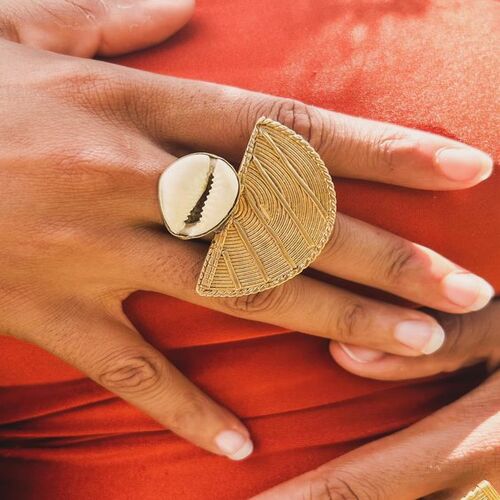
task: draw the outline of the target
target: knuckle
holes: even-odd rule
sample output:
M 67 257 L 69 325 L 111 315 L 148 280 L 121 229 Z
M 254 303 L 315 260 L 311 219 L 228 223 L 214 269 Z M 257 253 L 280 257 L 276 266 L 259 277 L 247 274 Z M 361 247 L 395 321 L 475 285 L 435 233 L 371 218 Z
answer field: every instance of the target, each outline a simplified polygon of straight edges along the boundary
M 55 152 L 52 157 L 53 166 L 57 171 L 59 177 L 65 184 L 70 183 L 73 192 L 90 193 L 94 195 L 104 193 L 102 192 L 111 193 L 117 188 L 117 182 L 123 184 L 123 178 L 111 164 L 113 160 L 109 161 L 102 159 L 97 159 L 95 154 L 92 150 L 91 146 L 80 145 L 78 146 L 73 146 L 70 150 Z
M 174 431 L 192 428 L 194 423 L 202 421 L 204 416 L 207 412 L 206 406 L 200 398 L 193 395 L 189 396 L 184 396 L 181 403 L 173 401 L 174 409 L 167 413 L 166 417 L 168 421 L 169 428 Z
M 276 117 L 276 120 L 293 130 L 305 138 L 309 143 L 311 139 L 313 128 L 313 119 L 311 108 L 302 102 L 290 99 L 285 99 L 281 100 L 276 100 L 273 111 Z
M 364 487 L 359 484 L 359 481 L 355 480 L 351 475 L 337 473 L 333 475 L 329 474 L 323 475 L 318 478 L 313 493 L 312 498 L 317 499 L 340 500 L 373 500 L 377 498 L 385 498 L 380 496 L 374 491 L 368 493 Z
M 85 98 L 91 95 L 98 96 L 104 92 L 109 93 L 114 90 L 114 85 L 116 81 L 114 77 L 114 72 L 93 61 L 82 60 L 78 59 L 77 61 L 70 60 L 63 63 L 58 62 L 56 67 L 46 76 L 42 83 L 45 89 L 52 89 L 58 96 L 62 96 L 61 89 L 70 95 L 72 100 L 79 97 Z
M 334 338 L 347 341 L 358 336 L 358 332 L 366 330 L 367 322 L 367 312 L 365 306 L 358 302 L 350 302 L 345 305 L 337 312 L 329 330 L 331 331 Z
M 100 362 L 101 367 L 98 372 L 97 381 L 102 385 L 112 391 L 117 392 L 131 394 L 149 392 L 157 388 L 164 374 L 163 361 L 159 355 L 146 349 L 139 349 L 133 350 L 132 349 L 121 352 L 114 353 Z
M 308 105 L 300 101 L 288 99 L 276 101 L 274 108 L 274 112 L 277 120 L 300 135 L 321 155 L 334 144 L 336 136 L 336 130 L 335 121 L 332 114 L 314 106 Z
M 303 137 L 315 148 L 319 150 L 322 146 L 326 132 L 325 118 L 318 108 L 293 99 L 283 98 L 266 98 L 266 99 L 258 101 L 247 108 L 247 115 L 245 121 L 246 126 L 251 129 L 260 116 L 265 116 L 281 123 L 287 127 L 293 130 Z
M 384 265 L 384 277 L 389 283 L 398 284 L 407 277 L 411 270 L 416 267 L 417 263 L 416 253 L 413 247 L 410 243 L 404 242 L 397 243 L 395 244 L 391 242 L 376 258 Z
M 138 167 L 144 160 L 138 157 L 137 153 L 131 150 L 132 146 L 128 144 L 121 144 L 119 140 L 114 141 L 108 137 L 105 141 L 101 141 L 99 147 L 84 140 L 74 144 L 65 149 L 54 148 L 51 157 L 54 172 L 61 182 L 59 184 L 64 187 L 71 186 L 71 191 L 89 195 L 95 198 L 98 193 L 102 196 L 101 201 L 118 199 L 122 199 L 125 193 L 131 196 L 139 196 L 150 185 L 152 176 L 149 172 Z
M 259 313 L 267 313 L 269 312 L 278 313 L 286 307 L 286 304 L 290 302 L 290 288 L 283 285 L 253 294 L 237 297 L 229 297 L 223 300 L 225 305 L 230 312 L 253 315 Z
M 85 229 L 76 227 L 70 222 L 69 218 L 59 217 L 57 222 L 54 220 L 47 223 L 42 231 L 38 232 L 36 238 L 30 242 L 30 258 L 35 262 L 43 263 L 48 257 L 56 259 L 59 264 L 63 263 L 69 258 L 74 261 L 74 252 L 75 248 L 85 248 L 91 242 L 88 234 Z
M 393 172 L 398 165 L 398 160 L 402 154 L 408 154 L 417 153 L 419 147 L 417 142 L 412 140 L 408 137 L 401 133 L 395 132 L 392 130 L 382 130 L 380 134 L 375 134 L 371 141 L 375 152 L 373 156 L 373 166 L 382 167 L 389 173 Z
M 133 108 L 134 100 L 129 97 L 131 92 L 131 85 L 124 76 L 125 72 L 121 69 L 109 68 L 105 65 L 92 60 L 77 59 L 61 62 L 53 63 L 51 70 L 37 80 L 36 85 L 39 91 L 66 103 L 73 107 L 86 111 L 90 111 L 95 117 L 99 117 L 104 123 L 110 123 L 123 122 L 125 115 Z

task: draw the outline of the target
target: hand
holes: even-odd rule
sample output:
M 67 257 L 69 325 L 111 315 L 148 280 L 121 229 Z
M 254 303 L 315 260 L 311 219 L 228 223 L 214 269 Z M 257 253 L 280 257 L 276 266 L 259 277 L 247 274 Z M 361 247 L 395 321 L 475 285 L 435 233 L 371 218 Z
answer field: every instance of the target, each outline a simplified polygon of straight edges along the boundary
M 429 496 L 434 499 L 458 500 L 483 479 L 487 479 L 498 488 L 500 481 L 500 371 L 496 371 L 487 381 L 464 397 L 407 429 L 359 448 L 312 471 L 257 496 L 257 500 L 298 499 L 355 499 L 364 500 L 392 498 L 408 500 Z M 356 363 L 336 346 L 332 349 L 335 359 L 350 371 L 359 375 L 387 379 L 414 378 L 452 370 L 485 360 L 493 367 L 500 361 L 500 300 L 496 300 L 482 312 L 461 316 L 441 316 L 447 335 L 446 343 L 438 353 L 420 359 L 386 355 L 376 362 Z
M 151 23 L 141 40 L 125 37 L 116 11 L 123 2 L 108 1 L 103 12 L 96 7 L 104 2 L 88 2 L 91 38 L 71 28 L 82 13 L 75 2 L 52 1 L 48 14 L 45 7 L 11 9 L 3 19 L 0 5 L 0 25 L 5 36 L 24 45 L 0 39 L 0 235 L 0 284 L 1 332 L 34 343 L 60 357 L 175 432 L 207 450 L 239 459 L 251 452 L 250 436 L 239 420 L 192 385 L 154 347 L 146 343 L 123 314 L 120 302 L 135 289 L 152 290 L 234 315 L 403 355 L 416 356 L 436 350 L 443 341 L 443 331 L 434 318 L 422 312 L 367 299 L 302 275 L 273 290 L 238 299 L 206 299 L 195 294 L 195 284 L 208 247 L 202 242 L 183 242 L 169 236 L 163 228 L 156 192 L 159 175 L 178 155 L 191 151 L 209 151 L 239 162 L 256 119 L 265 114 L 296 130 L 313 144 L 334 174 L 426 189 L 459 189 L 473 186 L 491 174 L 491 159 L 484 153 L 439 136 L 326 111 L 294 101 L 201 82 L 162 77 L 122 67 L 38 50 L 45 48 L 83 55 L 115 53 L 142 46 L 161 37 Z M 461 313 L 481 308 L 491 299 L 491 286 L 430 250 L 339 213 L 334 233 L 322 256 L 314 264 L 315 269 L 379 288 L 443 311 Z M 155 2 L 143 2 L 134 15 L 146 11 Z

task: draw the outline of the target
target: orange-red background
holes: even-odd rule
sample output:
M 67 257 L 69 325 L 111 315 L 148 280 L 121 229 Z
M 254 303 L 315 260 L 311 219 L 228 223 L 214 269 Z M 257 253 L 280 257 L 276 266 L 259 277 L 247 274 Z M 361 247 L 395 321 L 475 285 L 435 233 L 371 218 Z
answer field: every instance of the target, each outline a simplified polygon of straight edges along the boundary
M 0 499 L 78 499 L 242 498 L 330 459 L 367 440 L 403 427 L 467 391 L 484 377 L 481 367 L 432 381 L 385 383 L 361 379 L 344 372 L 328 357 L 326 341 L 228 317 L 157 295 L 138 293 L 125 302 L 126 311 L 145 337 L 168 355 L 190 378 L 245 419 L 256 439 L 255 455 L 243 464 L 210 455 L 180 440 L 132 408 L 85 379 L 77 371 L 35 347 L 0 336 Z M 240 0 L 199 0 L 194 20 L 172 40 L 153 50 L 121 59 L 120 63 L 156 72 L 214 81 L 296 98 L 331 109 L 440 133 L 482 148 L 498 159 L 498 87 L 500 64 L 497 56 L 499 4 L 493 0 L 300 0 L 296 1 Z M 432 247 L 500 287 L 499 243 L 500 211 L 497 196 L 500 180 L 497 174 L 482 185 L 467 191 L 448 193 L 422 192 L 352 181 L 336 180 L 340 210 Z

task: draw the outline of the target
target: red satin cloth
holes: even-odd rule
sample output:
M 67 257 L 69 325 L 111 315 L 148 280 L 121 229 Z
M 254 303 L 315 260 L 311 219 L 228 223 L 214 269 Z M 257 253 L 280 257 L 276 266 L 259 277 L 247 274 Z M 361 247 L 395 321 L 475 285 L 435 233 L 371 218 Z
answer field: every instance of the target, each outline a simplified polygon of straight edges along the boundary
M 7 500 L 112 499 L 241 499 L 325 462 L 365 442 L 408 425 L 463 394 L 484 379 L 482 367 L 433 380 L 386 383 L 358 378 L 343 371 L 328 356 L 327 341 L 233 318 L 158 295 L 138 293 L 125 302 L 126 312 L 146 338 L 169 356 L 190 378 L 243 418 L 253 433 L 257 448 L 252 458 L 240 464 L 207 454 L 159 427 L 156 423 L 86 379 L 75 370 L 33 346 L 0 336 L 0 498 Z M 273 0 L 199 0 L 195 17 L 188 27 L 162 46 L 121 60 L 124 64 L 156 72 L 215 81 L 304 100 L 326 108 L 437 132 L 480 147 L 498 158 L 496 107 L 500 64 L 494 64 L 498 37 L 498 4 L 492 0 L 456 1 L 400 0 Z M 436 249 L 500 287 L 500 266 L 498 260 L 500 211 L 497 197 L 500 175 L 471 190 L 451 193 L 421 192 L 353 181 L 336 180 L 340 210 L 383 227 Z

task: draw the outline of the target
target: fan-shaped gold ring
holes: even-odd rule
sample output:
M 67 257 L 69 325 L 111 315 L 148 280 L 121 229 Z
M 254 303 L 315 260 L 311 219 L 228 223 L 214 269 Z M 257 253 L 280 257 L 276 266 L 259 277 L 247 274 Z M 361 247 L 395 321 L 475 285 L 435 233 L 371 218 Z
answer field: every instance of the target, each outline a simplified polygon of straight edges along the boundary
M 160 205 L 166 228 L 175 236 L 186 240 L 214 235 L 196 286 L 197 293 L 206 296 L 239 296 L 251 294 L 277 286 L 299 274 L 317 257 L 330 237 L 335 222 L 336 208 L 336 196 L 331 176 L 319 155 L 303 137 L 281 124 L 268 118 L 261 118 L 256 123 L 238 172 L 224 159 L 209 153 L 195 153 L 182 157 L 170 165 L 160 177 L 159 186 Z

